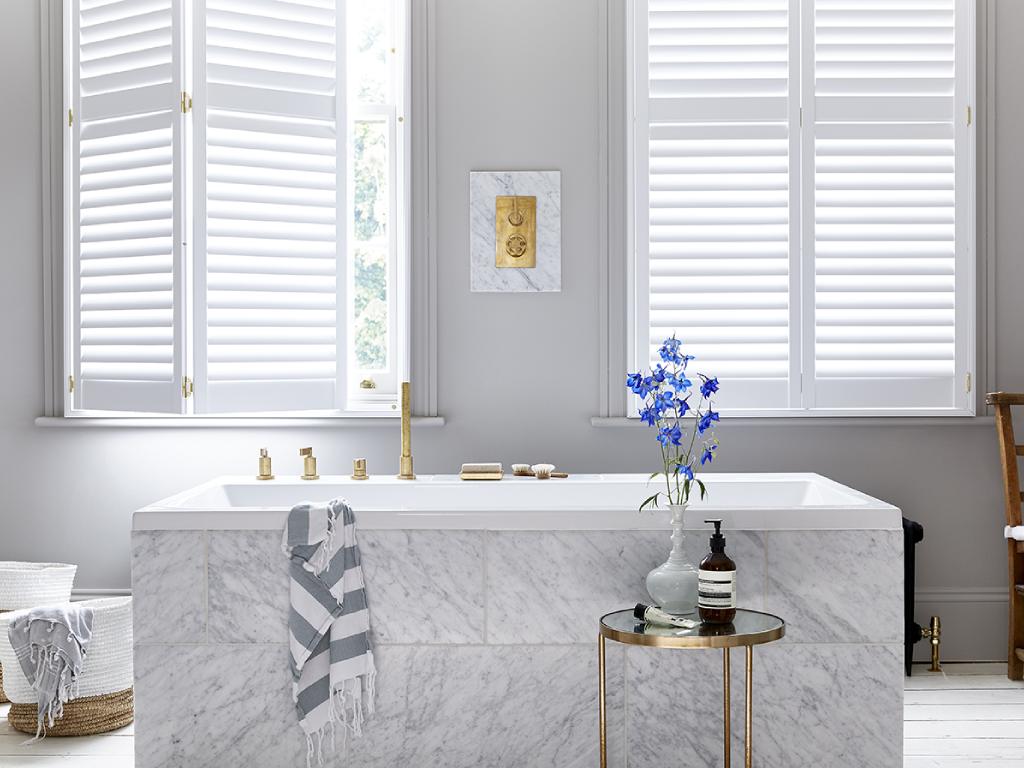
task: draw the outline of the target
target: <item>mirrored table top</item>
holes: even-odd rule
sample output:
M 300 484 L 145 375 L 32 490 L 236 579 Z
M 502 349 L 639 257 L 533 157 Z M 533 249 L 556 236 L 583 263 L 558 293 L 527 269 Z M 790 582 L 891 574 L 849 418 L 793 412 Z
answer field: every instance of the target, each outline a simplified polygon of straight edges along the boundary
M 746 609 L 738 609 L 734 620 L 731 624 L 721 625 L 700 623 L 692 629 L 687 629 L 648 624 L 635 618 L 632 608 L 607 614 L 600 619 L 600 636 L 622 643 L 649 646 L 685 648 L 721 648 L 756 645 L 780 639 L 785 633 L 785 622 L 775 615 Z M 685 618 L 698 619 L 696 613 Z

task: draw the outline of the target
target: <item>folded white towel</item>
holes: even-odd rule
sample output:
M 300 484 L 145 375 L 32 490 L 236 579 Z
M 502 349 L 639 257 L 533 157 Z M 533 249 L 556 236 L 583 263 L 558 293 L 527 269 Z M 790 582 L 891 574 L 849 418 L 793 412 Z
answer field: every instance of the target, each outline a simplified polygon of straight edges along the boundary
M 1020 526 L 1006 526 L 1004 529 L 1004 537 L 1007 539 L 1013 539 L 1017 541 L 1024 541 L 1024 525 Z

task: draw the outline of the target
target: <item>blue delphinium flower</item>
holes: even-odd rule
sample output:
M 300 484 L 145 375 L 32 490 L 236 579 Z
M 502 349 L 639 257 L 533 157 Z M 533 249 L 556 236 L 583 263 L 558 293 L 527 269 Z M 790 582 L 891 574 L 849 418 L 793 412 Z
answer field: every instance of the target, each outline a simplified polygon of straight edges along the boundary
M 682 438 L 682 432 L 678 426 L 664 426 L 659 430 L 658 439 L 663 446 L 673 445 L 677 446 L 681 444 Z
M 660 359 L 648 372 L 629 373 L 626 378 L 626 387 L 641 399 L 637 412 L 641 422 L 654 428 L 661 447 L 664 471 L 654 474 L 664 476 L 666 487 L 643 502 L 641 509 L 658 502 L 658 498 L 663 496 L 671 503 L 683 503 L 690 498 L 691 485 L 698 470 L 714 461 L 718 445 L 710 433 L 694 445 L 694 433 L 705 435 L 721 417 L 714 410 L 714 395 L 719 389 L 719 380 L 698 372 L 691 379 L 686 372 L 687 364 L 694 359 L 693 355 L 683 354 L 680 341 L 673 335 L 658 348 Z M 683 417 L 693 418 L 692 427 Z M 695 394 L 699 388 L 700 398 Z M 705 492 L 701 486 L 702 499 Z
M 710 410 L 701 416 L 698 422 L 698 432 L 702 434 L 711 427 L 713 422 L 719 421 L 719 413 Z
M 717 377 L 706 379 L 701 386 L 701 394 L 706 399 L 710 397 L 712 393 L 715 393 L 719 391 L 719 383 Z
M 671 375 L 671 379 L 670 383 L 677 392 L 685 391 L 692 386 L 692 381 L 684 374 Z
M 659 354 L 663 362 L 678 364 L 682 363 L 682 358 L 679 353 L 679 349 L 681 342 L 673 336 L 665 340 L 663 344 L 659 349 Z
M 676 403 L 672 392 L 666 391 L 658 393 L 655 397 L 653 408 L 659 415 L 669 410 L 674 410 Z

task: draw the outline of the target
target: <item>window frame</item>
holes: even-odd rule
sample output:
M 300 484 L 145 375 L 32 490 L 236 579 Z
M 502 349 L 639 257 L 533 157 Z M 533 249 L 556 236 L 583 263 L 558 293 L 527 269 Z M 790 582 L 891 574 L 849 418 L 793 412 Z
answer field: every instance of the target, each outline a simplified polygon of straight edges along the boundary
M 790 67 L 796 66 L 799 76 L 790 80 L 789 126 L 790 130 L 790 370 L 788 384 L 791 405 L 781 408 L 740 408 L 722 409 L 730 417 L 761 419 L 935 417 L 976 417 L 978 385 L 977 333 L 980 325 L 977 303 L 978 242 L 977 207 L 977 89 L 976 60 L 981 49 L 976 32 L 976 0 L 955 0 L 956 72 L 954 90 L 957 118 L 955 123 L 957 198 L 955 232 L 955 297 L 957 318 L 955 328 L 954 404 L 949 407 L 908 407 L 818 408 L 813 406 L 813 383 L 805 393 L 802 381 L 809 371 L 803 360 L 814 355 L 814 326 L 801 315 L 801 307 L 814 300 L 814 257 L 805 258 L 802 244 L 814 229 L 805 225 L 814 209 L 813 195 L 804 197 L 803 147 L 813 142 L 812 120 L 804 121 L 803 103 L 813 99 L 813 79 L 802 75 L 814 50 L 804 42 L 813 40 L 813 6 L 800 0 L 789 0 L 790 18 L 798 20 L 789 27 Z M 613 72 L 613 52 L 609 43 L 608 83 L 609 159 L 615 160 L 611 143 L 619 133 L 614 113 L 617 88 L 621 91 L 624 181 L 625 317 L 622 354 L 616 355 L 614 318 L 608 317 L 609 363 L 620 358 L 630 371 L 648 367 L 640 352 L 649 333 L 646 248 L 639 216 L 647 211 L 645 173 L 648 149 L 642 127 L 646 125 L 647 0 L 634 0 L 619 8 L 624 22 L 621 86 Z M 635 422 L 639 399 L 625 391 L 622 374 L 609 369 L 607 411 L 596 423 L 617 418 L 618 413 Z M 615 0 L 610 1 L 606 25 L 614 31 Z M 613 211 L 614 192 L 608 191 L 609 211 Z M 804 3 L 811 9 L 800 13 Z
M 402 29 L 393 31 L 391 73 L 396 86 L 389 113 L 391 156 L 389 243 L 389 312 L 392 358 L 382 392 L 360 388 L 359 381 L 367 374 L 356 367 L 348 340 L 353 292 L 347 289 L 338 310 L 344 321 L 339 324 L 339 342 L 348 348 L 338 367 L 346 373 L 336 384 L 340 407 L 328 410 L 221 413 L 194 412 L 195 397 L 185 397 L 182 414 L 129 411 L 104 411 L 76 408 L 71 377 L 75 369 L 74 289 L 73 270 L 71 191 L 72 134 L 68 129 L 68 109 L 74 98 L 70 66 L 78 57 L 68 54 L 75 27 L 70 0 L 43 0 L 41 7 L 41 59 L 43 74 L 43 114 L 51 116 L 43 137 L 44 214 L 46 218 L 44 260 L 47 335 L 44 340 L 48 390 L 43 415 L 36 422 L 46 426 L 65 420 L 94 425 L 252 426 L 338 424 L 367 425 L 398 417 L 398 381 L 410 379 L 412 322 L 411 294 L 413 255 L 413 134 L 409 124 L 432 120 L 432 104 L 421 95 L 413 105 L 413 78 L 419 63 L 432 56 L 432 8 L 420 9 L 410 0 L 388 0 L 402 18 Z M 426 379 L 413 384 L 414 408 L 429 425 L 444 424 L 436 409 L 435 360 L 419 356 L 428 368 Z M 205 308 L 189 306 L 190 317 L 178 325 L 185 349 L 183 369 L 190 378 L 194 368 L 192 326 L 201 320 Z M 200 260 L 186 257 L 181 260 L 181 293 L 193 294 Z M 428 329 L 436 328 L 436 297 L 429 291 L 417 308 L 417 315 Z M 182 48 L 184 89 L 195 96 L 191 87 L 198 46 Z M 194 31 L 203 22 L 193 10 L 200 0 L 181 0 L 180 23 Z M 186 208 L 182 226 L 186 241 L 204 207 L 196 200 Z M 350 225 L 351 172 L 347 172 L 346 189 L 339 198 L 346 206 L 343 221 Z M 181 177 L 187 183 L 192 176 L 195 147 L 188 147 Z M 343 139 L 351 150 L 353 114 L 345 109 Z M 351 284 L 350 252 L 343 260 L 338 276 Z M 429 264 L 434 258 L 432 243 L 420 243 Z M 339 248 L 349 249 L 351 235 L 339 234 Z M 195 130 L 190 116 L 181 133 L 190 137 Z M 430 355 L 436 347 L 436 336 L 428 334 Z M 425 232 L 432 238 L 435 227 L 428 220 Z M 432 152 L 432 136 L 428 136 L 427 149 Z

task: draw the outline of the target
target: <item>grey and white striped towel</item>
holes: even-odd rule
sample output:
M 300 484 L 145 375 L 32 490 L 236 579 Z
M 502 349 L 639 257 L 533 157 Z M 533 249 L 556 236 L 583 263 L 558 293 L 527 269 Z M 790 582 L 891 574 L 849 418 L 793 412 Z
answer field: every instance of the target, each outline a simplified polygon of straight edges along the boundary
M 300 724 L 307 738 L 307 763 L 312 759 L 314 748 L 321 763 L 323 759 L 323 739 L 329 726 L 333 738 L 335 723 L 343 724 L 345 734 L 360 735 L 365 714 L 373 713 L 375 669 L 369 635 L 369 616 L 352 509 L 343 500 L 338 499 L 325 503 L 301 503 L 290 510 L 284 534 L 283 549 L 290 559 L 290 592 L 289 639 L 293 692 Z

